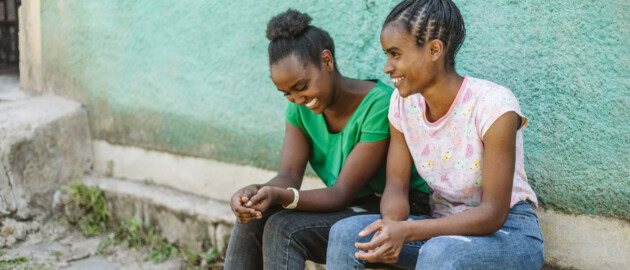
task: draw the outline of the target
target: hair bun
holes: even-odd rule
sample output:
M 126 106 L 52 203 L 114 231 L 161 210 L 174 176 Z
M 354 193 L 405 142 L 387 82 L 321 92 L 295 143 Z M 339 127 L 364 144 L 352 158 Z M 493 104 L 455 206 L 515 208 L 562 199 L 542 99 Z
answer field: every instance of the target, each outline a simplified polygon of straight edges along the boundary
M 304 32 L 311 22 L 311 18 L 308 14 L 302 13 L 292 9 L 288 9 L 287 11 L 279 14 L 273 17 L 269 22 L 267 28 L 266 35 L 268 39 L 272 41 L 278 39 L 290 39 Z

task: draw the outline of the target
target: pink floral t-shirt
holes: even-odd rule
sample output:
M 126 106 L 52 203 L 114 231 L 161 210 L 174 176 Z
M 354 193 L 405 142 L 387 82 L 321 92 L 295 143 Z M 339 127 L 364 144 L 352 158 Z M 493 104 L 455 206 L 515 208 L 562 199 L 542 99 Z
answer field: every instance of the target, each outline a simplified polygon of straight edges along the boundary
M 425 119 L 425 100 L 421 93 L 402 98 L 397 89 L 392 94 L 389 112 L 389 120 L 394 127 L 403 133 L 418 172 L 433 190 L 430 203 L 434 217 L 449 216 L 480 205 L 482 195 L 482 174 L 484 145 L 483 138 L 486 132 L 501 115 L 513 111 L 522 117 L 522 127 L 518 130 L 516 140 L 516 153 L 514 178 L 510 207 L 522 200 L 530 200 L 537 208 L 537 197 L 527 182 L 524 163 L 522 131 L 529 121 L 521 113 L 519 105 L 513 93 L 508 89 L 488 81 L 467 76 L 464 81 L 448 113 L 432 124 Z

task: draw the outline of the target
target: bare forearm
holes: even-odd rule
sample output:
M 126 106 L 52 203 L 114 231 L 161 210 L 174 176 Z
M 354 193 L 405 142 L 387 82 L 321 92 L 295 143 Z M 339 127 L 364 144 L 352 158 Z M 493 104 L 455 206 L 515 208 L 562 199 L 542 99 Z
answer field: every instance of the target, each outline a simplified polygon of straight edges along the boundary
M 259 188 L 263 186 L 272 186 L 281 188 L 285 189 L 290 187 L 294 188 L 299 189 L 299 188 L 301 184 L 301 180 L 296 177 L 292 177 L 285 175 L 279 174 L 264 184 L 260 185 L 257 185 L 258 187 Z
M 316 189 L 315 190 L 299 191 L 299 200 L 296 210 L 318 212 L 329 212 L 342 210 L 349 205 L 352 200 L 353 195 L 344 194 L 332 187 L 328 188 Z M 276 197 L 275 203 L 283 206 L 289 205 L 294 199 L 294 194 L 292 190 L 282 189 L 278 188 L 274 190 Z
M 403 189 L 397 189 L 387 188 L 383 194 L 381 201 L 380 209 L 382 214 L 383 219 L 388 220 L 394 220 L 399 221 L 408 219 L 409 213 L 409 205 L 407 191 Z
M 465 211 L 455 215 L 443 218 L 412 221 L 405 221 L 406 231 L 410 233 L 406 241 L 423 241 L 435 237 L 445 235 L 482 236 L 492 234 L 502 227 L 507 217 L 507 212 L 505 215 L 497 214 L 497 210 L 481 206 Z

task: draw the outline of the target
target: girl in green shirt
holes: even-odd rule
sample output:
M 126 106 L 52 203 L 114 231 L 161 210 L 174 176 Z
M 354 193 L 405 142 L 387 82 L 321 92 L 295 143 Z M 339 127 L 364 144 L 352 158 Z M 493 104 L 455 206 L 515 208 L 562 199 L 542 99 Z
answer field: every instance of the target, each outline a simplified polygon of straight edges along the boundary
M 334 44 L 327 32 L 309 24 L 311 19 L 308 15 L 290 9 L 270 19 L 267 30 L 267 37 L 271 41 L 268 48 L 272 81 L 289 102 L 286 112 L 285 135 L 278 174 L 265 184 L 248 186 L 241 189 L 232 196 L 231 207 L 238 221 L 231 236 L 224 269 L 303 269 L 305 259 L 325 264 L 326 251 L 329 229 L 337 221 L 353 215 L 378 213 L 380 198 L 375 195 L 383 192 L 385 181 L 384 166 L 389 140 L 389 128 L 387 115 L 392 88 L 380 82 L 351 79 L 340 75 L 334 57 Z M 299 191 L 308 161 L 327 187 L 322 189 Z M 416 189 L 426 191 L 426 184 L 419 177 L 413 181 Z

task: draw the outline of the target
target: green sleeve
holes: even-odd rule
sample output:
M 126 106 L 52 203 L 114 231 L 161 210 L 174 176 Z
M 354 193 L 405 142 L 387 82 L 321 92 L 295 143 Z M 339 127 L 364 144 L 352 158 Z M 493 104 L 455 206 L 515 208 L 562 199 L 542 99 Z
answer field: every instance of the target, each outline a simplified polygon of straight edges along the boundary
M 300 113 L 298 109 L 298 107 L 295 103 L 289 102 L 287 107 L 286 110 L 285 115 L 286 121 L 292 125 L 293 125 L 300 128 L 300 129 L 304 130 Z
M 375 102 L 371 108 L 367 111 L 367 115 L 363 123 L 360 137 L 359 142 L 373 142 L 378 141 L 389 138 L 390 134 L 388 118 L 389 101 L 389 97 L 385 98 L 379 97 Z

